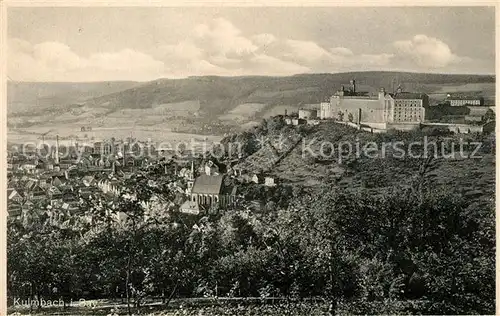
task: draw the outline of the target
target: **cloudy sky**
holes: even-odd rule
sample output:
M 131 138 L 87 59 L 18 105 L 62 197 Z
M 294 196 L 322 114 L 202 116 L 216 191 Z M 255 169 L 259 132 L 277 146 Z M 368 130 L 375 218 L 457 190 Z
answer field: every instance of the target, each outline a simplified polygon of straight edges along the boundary
M 162 77 L 176 78 L 194 75 L 288 75 L 300 73 L 315 73 L 374 70 L 397 70 L 422 72 L 492 74 L 495 70 L 495 8 L 478 7 L 432 8 L 303 8 L 271 8 L 267 7 L 225 8 L 102 8 L 8 8 L 8 76 L 17 81 L 60 81 L 151 80 Z

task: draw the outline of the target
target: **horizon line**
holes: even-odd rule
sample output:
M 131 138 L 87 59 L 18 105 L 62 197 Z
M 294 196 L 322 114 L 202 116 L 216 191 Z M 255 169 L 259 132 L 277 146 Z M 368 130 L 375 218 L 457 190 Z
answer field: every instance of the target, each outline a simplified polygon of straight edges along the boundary
M 115 82 L 122 82 L 145 83 L 163 80 L 183 80 L 193 78 L 211 77 L 220 78 L 243 78 L 247 77 L 262 78 L 284 78 L 297 76 L 318 75 L 337 75 L 355 73 L 404 73 L 408 74 L 431 75 L 461 76 L 491 76 L 496 77 L 496 73 L 455 73 L 423 72 L 404 70 L 406 71 L 390 70 L 380 70 L 360 71 L 354 71 L 335 72 L 325 72 L 301 73 L 286 75 L 236 75 L 232 76 L 228 75 L 193 75 L 182 77 L 160 77 L 148 80 L 107 80 L 85 81 L 34 81 L 14 80 L 7 74 L 7 83 L 72 83 L 76 84 L 81 83 L 92 83 Z

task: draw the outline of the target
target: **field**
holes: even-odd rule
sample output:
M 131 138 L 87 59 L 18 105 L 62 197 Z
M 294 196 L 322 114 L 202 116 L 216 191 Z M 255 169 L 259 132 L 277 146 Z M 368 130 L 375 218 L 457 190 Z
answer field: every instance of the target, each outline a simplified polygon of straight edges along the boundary
M 220 120 L 229 121 L 234 121 L 238 122 L 243 121 L 247 121 L 252 118 L 258 113 L 264 109 L 268 105 L 261 103 L 247 103 L 238 105 L 227 113 L 219 117 Z
M 375 93 L 383 86 L 390 92 L 395 86 L 394 82 L 401 83 L 406 91 L 418 91 L 428 93 L 434 105 L 444 99 L 449 92 L 474 92 L 482 94 L 490 104 L 494 104 L 495 84 L 495 76 L 448 75 L 389 72 L 353 72 L 353 73 L 297 75 L 286 77 L 192 77 L 184 79 L 162 79 L 144 83 L 132 82 L 72 83 L 9 83 L 8 92 L 8 128 L 68 124 L 86 124 L 93 127 L 135 126 L 161 128 L 168 124 L 171 129 L 193 130 L 200 126 L 226 125 L 240 129 L 264 118 L 283 113 L 286 109 L 290 113 L 311 104 L 318 104 L 328 98 L 343 85 L 348 85 L 350 79 L 355 78 L 359 91 Z
M 202 135 L 183 133 L 176 133 L 166 129 L 159 129 L 143 127 L 134 127 L 130 128 L 124 127 L 100 128 L 96 128 L 89 132 L 81 132 L 79 126 L 69 125 L 59 126 L 51 126 L 33 127 L 20 130 L 16 130 L 10 129 L 7 134 L 8 143 L 15 143 L 36 142 L 41 141 L 41 133 L 50 132 L 45 138 L 45 142 L 51 144 L 55 144 L 55 134 L 59 135 L 60 140 L 60 144 L 73 143 L 77 141 L 81 143 L 95 141 L 110 139 L 113 137 L 116 139 L 124 139 L 131 136 L 139 140 L 144 141 L 151 140 L 154 144 L 166 143 L 174 147 L 178 142 L 190 145 L 192 141 L 195 144 L 206 144 L 209 149 L 211 144 L 221 140 L 221 136 Z

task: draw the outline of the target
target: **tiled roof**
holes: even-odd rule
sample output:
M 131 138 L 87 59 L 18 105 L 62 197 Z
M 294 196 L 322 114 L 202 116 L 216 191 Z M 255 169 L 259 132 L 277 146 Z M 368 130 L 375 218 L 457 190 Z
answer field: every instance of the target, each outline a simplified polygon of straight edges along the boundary
M 393 98 L 396 99 L 422 99 L 427 95 L 420 93 L 402 92 L 400 93 L 396 93 Z
M 223 176 L 219 175 L 215 176 L 201 175 L 195 181 L 193 186 L 192 193 L 197 194 L 220 194 L 222 186 Z
M 448 99 L 453 100 L 479 100 L 483 97 L 475 95 L 458 94 L 457 93 L 453 94 L 450 94 L 448 98 Z
M 90 183 L 94 180 L 94 177 L 92 175 L 88 175 L 86 176 L 85 176 L 81 179 L 84 181 L 86 181 Z

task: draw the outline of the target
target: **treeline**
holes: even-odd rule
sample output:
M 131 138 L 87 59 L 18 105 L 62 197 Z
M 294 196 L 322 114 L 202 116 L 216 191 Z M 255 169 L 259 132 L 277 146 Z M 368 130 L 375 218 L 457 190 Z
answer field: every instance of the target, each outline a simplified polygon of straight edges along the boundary
M 146 184 L 147 178 L 137 176 L 124 182 L 128 190 L 122 196 L 111 199 L 105 196 L 87 201 L 87 215 L 93 215 L 87 222 L 84 217 L 60 216 L 56 220 L 44 210 L 26 217 L 8 220 L 8 298 L 55 299 L 71 300 L 98 298 L 121 298 L 128 304 L 130 314 L 149 297 L 162 297 L 165 304 L 175 297 L 254 297 L 319 298 L 328 302 L 330 313 L 381 314 L 493 314 L 495 310 L 495 233 L 494 206 L 474 204 L 448 192 L 436 192 L 422 179 L 417 179 L 410 189 L 396 189 L 384 196 L 354 194 L 328 187 L 294 193 L 287 208 L 256 213 L 240 209 L 222 211 L 215 209 L 200 217 L 188 217 L 175 211 L 161 212 L 156 216 L 148 216 L 141 202 L 149 199 L 152 193 Z M 119 211 L 127 214 L 127 220 L 119 224 L 112 218 Z

